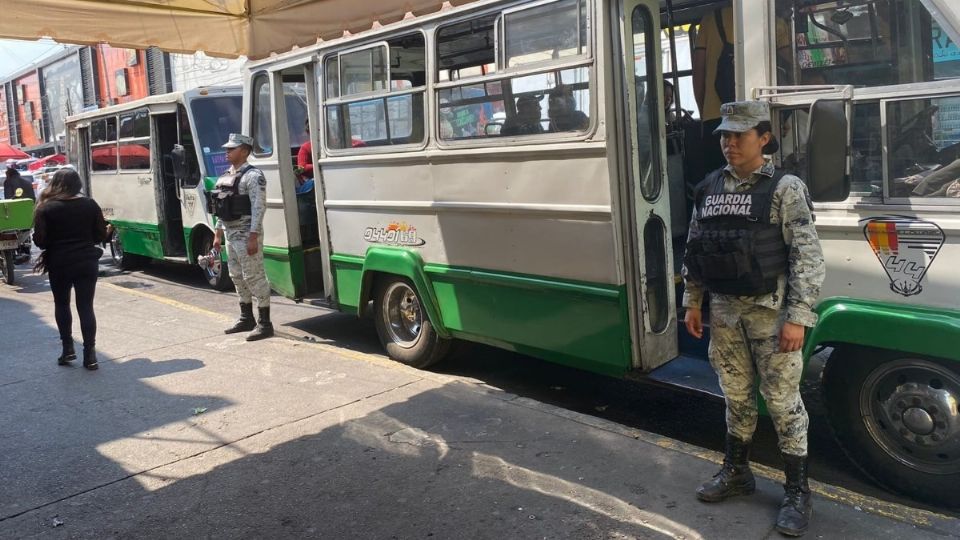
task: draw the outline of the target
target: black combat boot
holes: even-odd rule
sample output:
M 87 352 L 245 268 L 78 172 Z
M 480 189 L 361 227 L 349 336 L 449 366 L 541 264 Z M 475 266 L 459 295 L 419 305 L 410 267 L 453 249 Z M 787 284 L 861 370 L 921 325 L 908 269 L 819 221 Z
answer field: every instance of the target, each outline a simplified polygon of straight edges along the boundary
M 782 453 L 786 480 L 784 487 L 785 493 L 779 512 L 775 528 L 781 534 L 795 537 L 803 535 L 808 529 L 812 510 L 811 492 L 808 483 L 806 456 L 796 456 Z
M 76 360 L 77 357 L 73 340 L 62 340 L 62 353 L 57 361 L 59 365 L 64 366 L 69 365 L 70 361 Z
M 272 337 L 274 334 L 274 329 L 270 319 L 270 307 L 258 307 L 259 319 L 253 331 L 246 337 L 246 341 L 254 341 Z
M 249 331 L 254 329 L 256 325 L 256 322 L 253 315 L 253 303 L 244 303 L 240 302 L 240 308 L 241 312 L 240 317 L 235 323 L 234 325 L 224 331 L 225 334 L 230 334 Z
M 726 437 L 726 448 L 724 461 L 720 470 L 711 480 L 706 482 L 697 489 L 697 496 L 701 501 L 710 502 L 718 502 L 732 496 L 752 494 L 756 488 L 755 479 L 749 465 L 749 444 L 728 433 Z
M 85 343 L 83 353 L 83 365 L 85 369 L 92 370 L 98 370 L 98 361 L 95 350 L 94 346 L 90 346 L 88 347 Z

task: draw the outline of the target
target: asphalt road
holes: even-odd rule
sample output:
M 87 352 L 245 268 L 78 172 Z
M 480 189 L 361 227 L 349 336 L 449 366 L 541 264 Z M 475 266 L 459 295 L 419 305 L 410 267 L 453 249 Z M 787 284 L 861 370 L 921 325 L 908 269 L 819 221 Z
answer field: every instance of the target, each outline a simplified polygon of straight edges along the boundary
M 463 343 L 454 348 L 450 357 L 432 370 L 438 372 L 478 380 L 507 392 L 612 421 L 705 448 L 722 451 L 724 427 L 724 403 L 713 398 L 660 385 L 596 375 L 487 346 Z M 960 517 L 960 512 L 926 505 L 894 494 L 876 485 L 851 463 L 833 439 L 820 398 L 814 362 L 813 376 L 807 378 L 802 389 L 811 418 L 810 436 L 811 476 L 817 480 L 880 499 Z M 234 293 L 219 293 L 210 289 L 196 268 L 173 264 L 153 263 L 138 271 L 122 272 L 114 268 L 106 256 L 101 263 L 102 279 L 113 284 L 172 299 L 211 311 L 228 314 L 238 312 Z M 275 295 L 272 303 L 274 321 L 298 321 L 291 325 L 305 337 L 344 348 L 372 354 L 384 354 L 371 321 L 314 306 L 299 304 Z M 775 432 L 769 420 L 761 418 L 751 459 L 772 467 L 780 467 Z

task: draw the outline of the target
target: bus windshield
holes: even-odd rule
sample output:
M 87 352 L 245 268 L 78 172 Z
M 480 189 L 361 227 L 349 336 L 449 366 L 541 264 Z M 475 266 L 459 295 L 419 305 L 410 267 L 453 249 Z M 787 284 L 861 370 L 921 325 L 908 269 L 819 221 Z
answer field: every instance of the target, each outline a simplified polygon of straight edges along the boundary
M 230 95 L 195 99 L 191 103 L 192 120 L 195 126 L 198 137 L 198 148 L 203 158 L 204 167 L 206 176 L 219 176 L 230 167 L 225 150 L 221 147 L 227 140 L 230 133 L 237 133 L 241 132 L 242 112 L 242 95 Z

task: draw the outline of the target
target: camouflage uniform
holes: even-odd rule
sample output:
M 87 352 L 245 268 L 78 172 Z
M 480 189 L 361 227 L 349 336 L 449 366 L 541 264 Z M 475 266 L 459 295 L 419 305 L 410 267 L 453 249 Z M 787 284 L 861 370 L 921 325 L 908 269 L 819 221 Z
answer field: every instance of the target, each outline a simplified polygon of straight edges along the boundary
M 240 169 L 236 170 L 232 167 L 218 179 L 218 184 L 231 184 L 238 170 L 244 170 L 238 186 L 240 196 L 249 196 L 251 203 L 251 215 L 229 221 L 222 220 L 218 222 L 218 228 L 224 231 L 228 253 L 228 266 L 231 278 L 234 283 L 241 303 L 249 304 L 255 296 L 259 308 L 270 307 L 270 285 L 265 275 L 263 253 L 263 220 L 266 208 L 266 181 L 262 171 L 245 163 Z M 258 232 L 258 251 L 253 255 L 247 255 L 247 242 L 250 232 Z
M 779 353 L 780 330 L 785 321 L 812 328 L 818 317 L 812 310 L 825 276 L 825 265 L 805 184 L 796 176 L 784 175 L 774 190 L 771 209 L 771 223 L 780 225 L 784 241 L 788 248 L 788 272 L 778 278 L 777 291 L 752 298 L 711 294 L 709 354 L 711 365 L 718 374 L 726 402 L 727 432 L 746 442 L 752 439 L 758 417 L 754 383 L 757 373 L 760 378 L 760 389 L 777 430 L 780 450 L 786 455 L 806 456 L 808 417 L 799 392 L 799 384 L 803 368 L 802 351 Z M 731 165 L 724 168 L 724 192 L 733 193 L 748 190 L 761 176 L 774 176 L 774 165 L 769 160 L 747 179 L 738 179 Z M 687 308 L 701 308 L 704 290 L 683 268 L 685 291 L 682 304 Z M 696 234 L 699 224 L 695 210 L 688 238 Z

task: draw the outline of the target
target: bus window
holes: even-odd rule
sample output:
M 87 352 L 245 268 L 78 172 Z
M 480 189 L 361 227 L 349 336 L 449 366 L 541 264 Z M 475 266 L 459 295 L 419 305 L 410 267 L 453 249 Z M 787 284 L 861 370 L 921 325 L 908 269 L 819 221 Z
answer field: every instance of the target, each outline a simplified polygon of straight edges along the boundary
M 637 6 L 633 15 L 634 53 L 635 93 L 637 121 L 636 137 L 640 179 L 639 183 L 643 197 L 648 200 L 654 200 L 659 196 L 661 187 L 659 168 L 659 159 L 660 153 L 655 146 L 659 138 L 659 127 L 656 122 L 650 120 L 658 118 L 659 109 L 656 86 L 661 79 L 657 76 L 654 51 L 654 44 L 651 34 L 651 18 L 645 6 Z
M 325 82 L 325 98 L 330 99 L 339 97 L 339 61 L 338 56 L 334 55 L 327 58 L 324 64 L 324 71 L 323 75 Z
M 441 27 L 436 33 L 437 49 L 436 59 L 438 81 L 450 81 L 475 76 L 486 75 L 496 72 L 495 50 L 494 45 L 496 40 L 494 29 L 497 14 L 493 13 L 463 22 Z
M 332 149 L 421 144 L 424 140 L 424 91 L 426 82 L 425 41 L 423 34 L 418 32 L 390 39 L 385 44 L 361 51 L 339 55 L 339 61 L 330 56 L 325 62 L 326 100 L 341 97 L 341 102 L 326 104 L 327 147 Z M 364 93 L 363 97 L 351 98 L 356 93 Z M 384 66 L 389 58 L 389 70 Z
M 385 89 L 387 80 L 386 46 L 382 45 L 368 49 L 340 55 L 339 60 L 339 72 L 340 92 L 341 96 L 374 92 Z
M 583 55 L 587 53 L 587 35 L 588 37 L 586 2 L 582 0 L 562 0 L 551 3 L 504 13 L 504 65 L 508 68 L 566 57 Z
M 117 117 L 109 117 L 104 119 L 94 121 L 91 125 L 91 144 L 90 157 L 91 169 L 96 172 L 112 172 L 117 170 L 118 157 L 117 146 Z
M 853 111 L 851 147 L 853 159 L 850 197 L 882 197 L 882 146 L 880 124 L 880 107 L 878 102 L 854 103 Z M 809 106 L 779 109 L 778 124 L 778 138 L 780 145 L 777 155 L 778 164 L 788 172 L 806 180 L 807 168 L 806 152 L 809 112 Z
M 439 90 L 439 103 L 440 137 L 446 140 L 458 140 L 499 136 L 517 136 L 572 131 L 586 131 L 589 126 L 589 70 L 584 67 L 511 78 L 505 81 L 471 84 Z M 505 112 L 509 107 L 511 114 Z
M 439 28 L 437 48 L 438 79 L 443 85 L 438 91 L 438 113 L 439 133 L 441 140 L 464 140 L 503 136 L 525 136 L 564 132 L 586 132 L 590 125 L 590 68 L 581 66 L 589 61 L 586 57 L 588 28 L 585 8 L 581 0 L 564 0 L 530 8 L 509 10 L 504 13 L 505 61 L 515 71 L 525 71 L 509 78 L 500 75 L 493 38 L 497 19 L 496 14 L 486 14 L 470 21 Z M 564 59 L 574 65 L 538 69 L 536 64 Z M 488 79 L 452 86 L 451 81 L 484 76 Z M 560 21 L 568 31 L 558 32 Z M 465 48 L 464 43 L 474 44 L 472 48 Z
M 220 176 L 231 166 L 221 145 L 228 139 L 230 133 L 238 133 L 241 129 L 242 107 L 242 95 L 230 95 L 228 96 L 217 96 L 195 99 L 191 101 L 190 106 L 192 114 L 192 120 L 196 129 L 199 143 L 196 147 L 201 148 L 206 176 Z
M 960 58 L 948 51 L 956 51 L 956 46 L 941 28 L 947 23 L 938 19 L 941 15 L 926 8 L 922 0 L 870 0 L 844 6 L 832 1 L 804 2 L 802 7 L 792 0 L 777 0 L 777 84 L 880 86 L 913 83 L 960 77 Z
M 117 153 L 119 160 L 119 169 L 124 170 L 149 170 L 151 162 L 150 145 L 150 122 L 148 110 L 142 109 L 133 112 L 120 115 L 119 122 L 119 144 Z
M 960 199 L 960 97 L 943 97 L 893 101 L 886 104 L 887 142 L 888 193 L 892 198 L 912 197 Z
M 252 85 L 253 89 L 254 108 L 253 113 L 253 129 L 254 147 L 253 152 L 256 156 L 261 157 L 272 155 L 273 151 L 272 114 L 271 95 L 269 77 L 266 73 L 257 74 Z

